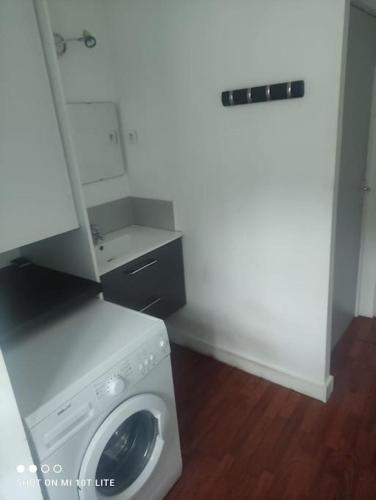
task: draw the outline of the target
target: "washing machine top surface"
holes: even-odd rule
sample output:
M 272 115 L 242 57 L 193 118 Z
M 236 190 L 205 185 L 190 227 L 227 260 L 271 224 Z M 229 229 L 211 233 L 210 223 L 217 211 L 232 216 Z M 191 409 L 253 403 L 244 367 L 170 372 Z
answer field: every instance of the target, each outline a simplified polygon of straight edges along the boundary
M 51 400 L 55 399 L 68 388 L 72 388 L 72 392 L 78 392 L 106 371 L 112 365 L 155 337 L 164 338 L 168 344 L 166 328 L 163 321 L 95 298 L 68 312 L 58 315 L 33 328 L 28 334 L 16 339 L 5 348 L 4 353 L 7 366 L 22 416 L 27 417 Z

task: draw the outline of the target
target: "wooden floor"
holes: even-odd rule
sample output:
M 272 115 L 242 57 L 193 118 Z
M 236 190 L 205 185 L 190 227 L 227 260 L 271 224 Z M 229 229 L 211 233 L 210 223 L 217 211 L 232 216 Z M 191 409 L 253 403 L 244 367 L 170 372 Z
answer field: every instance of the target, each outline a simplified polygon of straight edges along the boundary
M 223 499 L 282 500 L 376 500 L 376 320 L 359 318 L 354 321 L 333 355 L 332 372 L 335 378 L 335 388 L 329 403 L 324 404 L 245 373 L 206 357 L 182 348 L 174 347 L 172 358 L 184 465 L 183 474 L 168 496 L 168 500 L 219 500 Z

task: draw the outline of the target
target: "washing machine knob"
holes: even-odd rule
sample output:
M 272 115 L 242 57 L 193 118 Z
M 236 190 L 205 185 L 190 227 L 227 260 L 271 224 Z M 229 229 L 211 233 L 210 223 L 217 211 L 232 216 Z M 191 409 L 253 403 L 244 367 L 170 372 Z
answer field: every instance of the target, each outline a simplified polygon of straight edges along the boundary
M 116 396 L 120 394 L 124 391 L 126 385 L 125 380 L 122 376 L 118 375 L 115 375 L 109 379 L 106 385 L 108 394 L 112 396 Z

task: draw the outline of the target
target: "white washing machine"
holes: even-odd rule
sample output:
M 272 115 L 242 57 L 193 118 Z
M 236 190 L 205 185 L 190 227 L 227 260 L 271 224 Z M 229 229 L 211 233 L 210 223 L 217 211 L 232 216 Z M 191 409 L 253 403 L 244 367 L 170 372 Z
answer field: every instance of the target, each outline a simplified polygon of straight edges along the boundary
M 13 341 L 5 348 L 5 356 L 11 379 L 28 434 L 45 498 L 49 500 L 125 500 L 129 499 L 148 500 L 163 498 L 181 473 L 182 465 L 167 333 L 164 323 L 160 320 L 108 303 L 96 298 L 35 328 L 22 338 Z M 20 481 L 21 498 L 27 498 L 27 490 L 32 484 Z

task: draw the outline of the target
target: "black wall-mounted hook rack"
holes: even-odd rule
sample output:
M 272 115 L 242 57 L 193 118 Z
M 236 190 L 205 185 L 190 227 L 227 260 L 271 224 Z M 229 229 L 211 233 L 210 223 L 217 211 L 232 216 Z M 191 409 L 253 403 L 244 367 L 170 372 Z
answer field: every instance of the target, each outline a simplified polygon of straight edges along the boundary
M 233 90 L 222 92 L 222 102 L 223 106 L 231 106 L 261 102 L 271 101 L 295 98 L 300 98 L 304 96 L 305 88 L 304 80 L 297 80 L 299 81 L 294 81 L 241 89 Z

